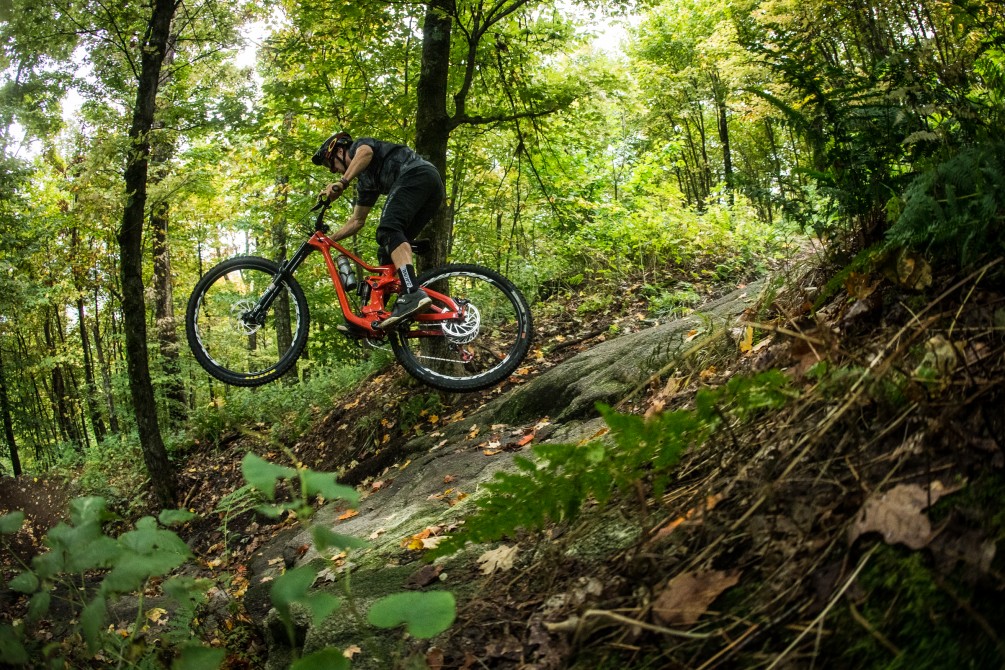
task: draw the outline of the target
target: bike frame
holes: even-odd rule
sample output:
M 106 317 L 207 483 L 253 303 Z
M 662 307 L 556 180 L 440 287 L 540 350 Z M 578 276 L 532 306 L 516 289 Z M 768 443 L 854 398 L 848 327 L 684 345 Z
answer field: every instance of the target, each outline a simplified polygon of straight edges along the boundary
M 283 278 L 291 276 L 314 250 L 321 252 L 337 295 L 340 307 L 346 321 L 364 332 L 367 338 L 381 339 L 387 336 L 387 332 L 374 326 L 391 314 L 385 308 L 387 296 L 400 291 L 401 285 L 393 264 L 381 265 L 370 265 L 328 236 L 329 227 L 322 221 L 330 203 L 321 201 L 313 235 L 300 246 L 290 259 L 282 262 L 278 271 L 272 282 L 253 309 L 245 317 L 248 321 L 264 324 L 264 316 L 279 293 Z M 443 337 L 440 327 L 422 328 L 421 324 L 436 325 L 439 321 L 464 320 L 464 308 L 449 296 L 427 287 L 423 288 L 433 301 L 427 311 L 411 318 L 420 324 L 420 328 L 395 331 L 406 337 Z M 343 254 L 368 274 L 363 279 L 371 288 L 368 303 L 362 306 L 359 315 L 352 310 L 346 290 L 342 284 L 337 266 L 332 254 L 333 249 L 339 254 Z

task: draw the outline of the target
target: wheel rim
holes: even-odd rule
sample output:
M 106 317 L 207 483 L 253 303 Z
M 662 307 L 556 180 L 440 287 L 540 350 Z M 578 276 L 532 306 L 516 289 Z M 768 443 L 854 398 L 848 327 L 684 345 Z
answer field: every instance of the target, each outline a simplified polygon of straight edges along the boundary
M 414 321 L 407 330 L 399 332 L 397 342 L 405 355 L 432 377 L 446 381 L 475 381 L 497 375 L 518 363 L 525 350 L 528 320 L 525 308 L 507 288 L 489 277 L 473 272 L 458 271 L 435 276 L 426 285 L 449 295 L 464 308 L 464 319 L 454 322 L 446 322 L 431 329 L 439 331 L 442 337 L 420 337 L 417 333 L 431 331 L 430 322 Z
M 232 375 L 249 378 L 261 376 L 272 371 L 292 352 L 293 344 L 298 338 L 301 321 L 298 302 L 288 285 L 285 285 L 261 322 L 251 323 L 244 319 L 273 280 L 272 272 L 257 267 L 240 267 L 223 273 L 209 284 L 200 296 L 195 312 L 194 325 L 195 336 L 199 347 L 211 364 Z M 284 319 L 289 325 L 290 337 L 280 333 L 276 322 L 283 323 Z

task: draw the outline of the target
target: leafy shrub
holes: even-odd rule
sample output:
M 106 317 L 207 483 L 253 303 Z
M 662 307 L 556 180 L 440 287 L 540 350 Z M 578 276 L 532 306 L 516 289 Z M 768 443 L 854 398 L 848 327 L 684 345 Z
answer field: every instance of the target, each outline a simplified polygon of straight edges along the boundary
M 319 405 L 348 392 L 367 376 L 387 365 L 389 357 L 381 352 L 376 352 L 374 356 L 357 364 L 313 368 L 309 379 L 299 382 L 293 391 L 281 381 L 258 388 L 225 388 L 224 395 L 214 398 L 212 402 L 193 411 L 190 417 L 190 439 L 214 443 L 229 432 L 241 430 L 248 426 L 262 426 L 268 428 L 274 441 L 281 442 L 290 435 L 299 435 L 317 418 L 313 410 Z
M 701 303 L 702 297 L 695 289 L 692 284 L 685 282 L 680 282 L 675 290 L 669 291 L 648 285 L 643 288 L 650 295 L 649 310 L 654 316 L 661 317 L 683 315 L 690 312 L 692 308 Z
M 30 596 L 26 619 L 0 625 L 0 666 L 21 666 L 44 661 L 51 667 L 87 664 L 98 655 L 119 661 L 119 665 L 155 666 L 155 648 L 141 644 L 147 617 L 142 596 L 154 580 L 160 581 L 161 589 L 179 605 L 160 639 L 176 657 L 173 668 L 217 668 L 223 661 L 227 650 L 202 646 L 194 638 L 191 625 L 213 581 L 169 575 L 194 557 L 186 543 L 166 526 L 185 522 L 196 516 L 184 510 L 169 510 L 137 520 L 134 528 L 116 537 L 104 534 L 103 524 L 115 518 L 101 497 L 76 498 L 70 505 L 70 522 L 56 525 L 43 540 L 49 551 L 34 558 L 31 565 L 3 587 Z M 273 518 L 292 512 L 304 523 L 313 515 L 311 503 L 316 496 L 358 504 L 357 491 L 337 483 L 334 474 L 274 464 L 248 453 L 241 463 L 247 484 L 226 505 L 241 509 L 254 508 Z M 452 593 L 442 591 L 390 595 L 375 602 L 368 611 L 369 624 L 383 629 L 404 625 L 412 637 L 433 637 L 452 625 L 457 611 Z M 308 564 L 288 570 L 274 581 L 269 597 L 294 641 L 293 606 L 306 607 L 316 624 L 342 606 L 341 599 L 327 592 L 310 590 L 319 572 Z M 86 654 L 71 645 L 42 644 L 29 634 L 31 626 L 49 614 L 53 598 L 65 599 L 71 611 L 69 641 L 78 633 L 86 644 Z M 139 593 L 137 617 L 124 636 L 106 627 L 108 604 L 116 597 Z M 320 553 L 366 547 L 366 542 L 317 525 L 310 527 L 314 545 Z M 294 661 L 293 670 L 321 668 L 332 670 L 347 669 L 351 663 L 338 650 L 324 649 Z M 18 532 L 26 517 L 22 511 L 0 516 L 0 539 Z M 293 495 L 280 502 L 276 494 L 280 484 Z
M 906 246 L 947 259 L 955 259 L 963 265 L 972 264 L 985 254 L 1001 254 L 1005 249 L 1005 159 L 1005 144 L 998 143 L 968 149 L 919 176 L 907 188 L 900 211 L 900 203 L 896 201 L 887 209 L 896 219 L 886 235 L 890 246 Z
M 640 198 L 626 206 L 609 211 L 590 225 L 578 228 L 564 251 L 574 269 L 589 268 L 591 272 L 604 271 L 632 272 L 638 270 L 657 272 L 674 265 L 693 270 L 698 266 L 716 264 L 723 258 L 735 257 L 752 258 L 763 254 L 781 243 L 788 233 L 784 227 L 768 225 L 760 220 L 742 197 L 734 206 L 716 205 L 701 213 L 675 206 L 661 206 L 659 199 Z

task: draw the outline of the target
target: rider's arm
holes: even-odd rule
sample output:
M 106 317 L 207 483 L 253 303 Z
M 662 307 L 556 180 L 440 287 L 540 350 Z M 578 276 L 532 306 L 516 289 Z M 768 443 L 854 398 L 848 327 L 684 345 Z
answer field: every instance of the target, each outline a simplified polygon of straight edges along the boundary
M 337 182 L 330 184 L 325 189 L 324 194 L 327 198 L 332 199 L 339 197 L 353 179 L 366 170 L 370 163 L 373 157 L 373 149 L 366 144 L 362 144 L 357 147 L 355 155 L 351 159 L 341 180 Z
M 368 168 L 373 156 L 373 149 L 369 146 L 365 144 L 360 144 L 357 148 L 355 154 L 348 165 L 343 177 L 346 182 L 350 182 Z
M 337 231 L 330 236 L 332 240 L 338 241 L 356 234 L 364 225 L 371 208 L 370 206 L 365 206 L 356 204 L 347 222 Z

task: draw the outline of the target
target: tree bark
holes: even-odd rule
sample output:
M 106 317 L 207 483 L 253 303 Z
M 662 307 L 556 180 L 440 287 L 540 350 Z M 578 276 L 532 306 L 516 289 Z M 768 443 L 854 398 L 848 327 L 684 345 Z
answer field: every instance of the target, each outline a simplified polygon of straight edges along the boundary
M 420 76 L 417 87 L 416 133 L 415 150 L 433 164 L 445 180 L 448 142 L 452 127 L 446 106 L 450 60 L 450 47 L 452 24 L 450 13 L 450 0 L 432 0 L 427 6 L 424 20 Z M 452 233 L 452 223 L 448 208 L 442 206 L 426 229 L 432 244 L 430 250 L 423 258 L 426 267 L 438 267 L 446 262 Z
M 86 400 L 95 441 L 99 443 L 105 439 L 107 431 L 98 404 L 95 380 L 89 340 L 86 325 L 86 317 L 83 299 L 82 297 L 77 299 L 78 323 L 80 334 L 85 376 L 85 388 Z
M 19 476 L 22 472 L 17 445 L 14 434 L 5 374 L 4 369 L 4 363 L 2 353 L 2 349 L 0 349 L 0 412 L 2 412 L 2 417 L 4 433 L 8 446 L 8 451 L 12 465 L 12 473 L 15 478 Z
M 174 479 L 159 426 L 149 367 L 146 337 L 145 308 L 142 274 L 142 237 L 147 190 L 148 161 L 150 150 L 149 136 L 153 123 L 161 69 L 167 49 L 171 23 L 177 7 L 174 0 L 153 0 L 151 17 L 141 47 L 141 64 L 137 93 L 129 135 L 131 147 L 125 173 L 125 183 L 127 198 L 122 225 L 118 235 L 127 363 L 132 401 L 145 463 L 153 492 L 162 505 L 173 506 L 176 496 Z
M 95 288 L 95 317 L 93 325 L 93 332 L 95 348 L 100 373 L 102 377 L 102 386 L 107 406 L 109 419 L 109 427 L 112 433 L 117 434 L 121 432 L 118 421 L 117 411 L 111 381 L 111 373 L 108 361 L 104 353 L 98 317 L 97 319 L 99 301 L 97 288 Z
M 161 201 L 152 206 L 150 219 L 152 228 L 153 284 L 155 300 L 154 311 L 156 336 L 160 352 L 163 372 L 165 376 L 165 393 L 168 406 L 168 416 L 173 424 L 178 425 L 187 417 L 187 402 L 186 391 L 181 372 L 179 339 L 173 305 L 173 286 L 168 239 L 168 230 L 170 214 L 169 203 Z

